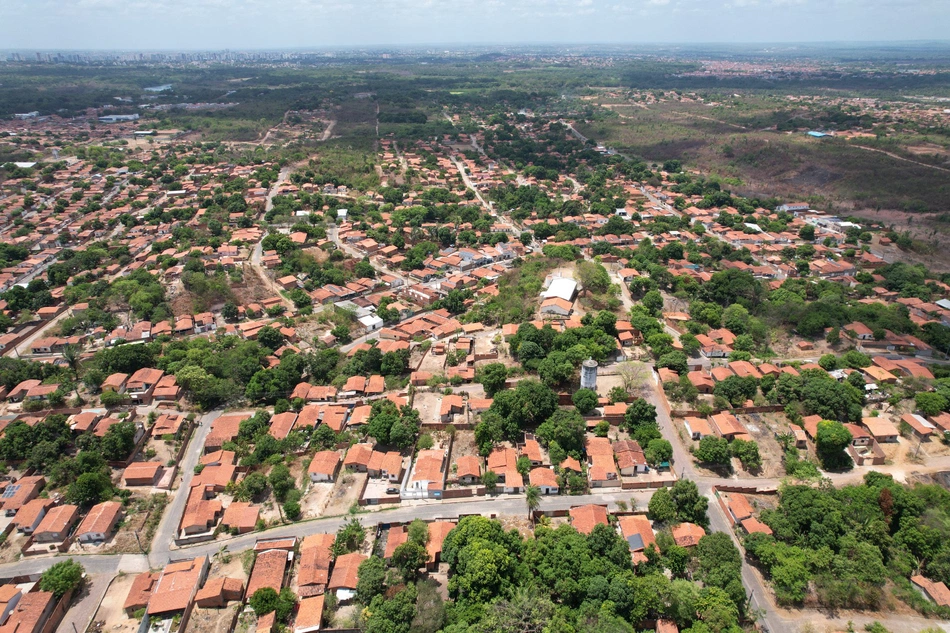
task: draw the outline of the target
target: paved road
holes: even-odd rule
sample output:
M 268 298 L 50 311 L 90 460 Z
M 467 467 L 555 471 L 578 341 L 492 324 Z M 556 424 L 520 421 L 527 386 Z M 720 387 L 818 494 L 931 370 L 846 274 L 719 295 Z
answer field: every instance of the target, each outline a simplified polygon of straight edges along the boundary
M 179 469 L 181 477 L 180 484 L 165 512 L 153 539 L 151 548 L 148 555 L 148 561 L 151 567 L 158 567 L 167 562 L 169 555 L 186 502 L 191 481 L 194 476 L 194 469 L 203 453 L 204 444 L 211 427 L 212 422 L 221 415 L 222 410 L 215 410 L 200 418 L 200 425 L 195 429 Z

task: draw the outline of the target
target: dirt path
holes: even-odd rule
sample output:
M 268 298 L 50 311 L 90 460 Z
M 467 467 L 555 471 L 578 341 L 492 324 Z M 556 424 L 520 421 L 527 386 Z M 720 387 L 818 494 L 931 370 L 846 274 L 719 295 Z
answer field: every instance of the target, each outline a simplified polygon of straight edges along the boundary
M 945 172 L 950 173 L 950 169 L 937 166 L 909 159 L 887 151 L 875 148 L 872 148 L 856 144 L 850 144 L 850 146 L 864 150 L 884 154 L 895 159 L 921 166 Z
M 324 142 L 330 139 L 332 135 L 333 130 L 335 127 L 337 122 L 335 118 L 329 122 L 327 127 L 324 131 L 319 140 L 320 142 Z
M 281 293 L 282 289 L 270 276 L 261 264 L 262 252 L 262 242 L 258 242 L 255 246 L 249 261 L 250 267 L 266 287 L 270 289 L 282 302 L 288 309 L 293 310 L 295 305 Z M 244 273 L 247 274 L 247 269 Z

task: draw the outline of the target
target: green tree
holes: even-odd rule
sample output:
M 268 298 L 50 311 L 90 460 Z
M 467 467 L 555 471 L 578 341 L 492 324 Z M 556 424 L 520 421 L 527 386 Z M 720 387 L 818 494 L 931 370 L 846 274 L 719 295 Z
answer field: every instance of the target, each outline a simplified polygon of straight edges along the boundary
M 627 428 L 632 430 L 643 425 L 656 425 L 656 407 L 640 397 L 639 398 L 628 405 L 624 418 Z
M 69 592 L 79 587 L 85 570 L 83 566 L 70 558 L 70 559 L 52 565 L 40 576 L 39 585 L 39 590 L 53 593 L 57 600 Z
M 839 421 L 823 420 L 818 423 L 816 438 L 816 448 L 818 456 L 824 468 L 829 469 L 847 469 L 852 466 L 852 462 L 845 450 L 852 440 L 852 435 Z
M 101 472 L 90 472 L 81 474 L 68 488 L 66 496 L 69 501 L 79 506 L 88 507 L 112 498 L 114 490 L 109 476 Z
M 294 488 L 295 481 L 288 467 L 282 463 L 274 465 L 268 477 L 268 482 L 274 492 L 275 498 L 280 502 L 284 501 L 289 491 Z
M 761 468 L 762 462 L 757 442 L 751 440 L 735 439 L 730 446 L 732 455 L 738 459 L 747 471 L 756 471 Z
M 540 487 L 533 485 L 528 485 L 525 489 L 525 501 L 528 513 L 529 520 L 531 519 L 534 511 L 540 506 L 541 496 Z
M 503 388 L 507 379 L 507 367 L 501 363 L 490 363 L 480 368 L 476 374 L 476 380 L 482 384 L 485 390 L 487 396 L 492 397 Z
M 116 461 L 123 460 L 128 458 L 135 446 L 136 425 L 131 421 L 127 420 L 112 425 L 103 437 L 100 446 L 103 455 L 107 460 Z
M 258 331 L 257 340 L 262 346 L 272 351 L 276 350 L 282 346 L 284 342 L 284 338 L 278 329 L 270 326 L 264 326 Z
M 279 595 L 277 591 L 271 587 L 262 587 L 254 592 L 248 602 L 258 617 L 274 612 L 277 608 L 279 600 Z
M 586 424 L 577 410 L 570 411 L 559 409 L 537 428 L 537 437 L 542 444 L 550 448 L 551 444 L 556 444 L 560 449 L 577 458 L 581 457 L 585 446 Z
M 653 316 L 659 316 L 661 313 L 664 306 L 664 301 L 661 293 L 657 290 L 650 290 L 642 298 L 641 302 Z
M 238 320 L 239 316 L 239 311 L 237 305 L 233 302 L 230 301 L 225 303 L 221 310 L 222 317 L 228 322 L 234 322 Z
M 494 471 L 488 470 L 481 475 L 481 482 L 488 494 L 494 494 L 496 491 L 499 478 L 497 474 Z
M 572 395 L 572 401 L 579 412 L 583 415 L 585 415 L 595 409 L 599 399 L 597 393 L 591 389 L 581 388 Z
M 358 569 L 358 575 L 356 591 L 356 597 L 357 601 L 364 605 L 368 605 L 376 596 L 382 594 L 385 588 L 385 579 L 386 573 L 385 564 L 383 560 L 377 556 L 373 556 L 361 562 Z
M 419 569 L 424 566 L 428 558 L 428 554 L 425 547 L 417 543 L 411 541 L 407 541 L 396 548 L 393 553 L 391 562 L 400 572 L 405 582 L 414 582 L 417 578 L 419 574 Z
M 731 454 L 728 440 L 711 435 L 707 435 L 702 438 L 694 453 L 695 457 L 701 462 L 709 464 L 724 466 L 729 464 L 731 459 Z
M 914 395 L 916 409 L 925 415 L 932 416 L 937 415 L 948 408 L 948 401 L 944 396 L 934 392 L 925 392 L 921 391 Z
M 332 549 L 336 556 L 356 551 L 362 546 L 366 536 L 366 531 L 357 518 L 353 518 L 338 530 Z
M 676 520 L 676 505 L 671 496 L 669 489 L 665 488 L 659 488 L 652 496 L 648 505 L 648 514 L 650 519 L 662 523 L 668 523 Z
M 671 443 L 664 439 L 655 439 L 650 441 L 645 450 L 645 457 L 648 463 L 655 466 L 665 462 L 669 462 L 672 458 L 673 454 L 673 449 Z
M 428 543 L 430 538 L 428 524 L 424 521 L 420 519 L 415 519 L 410 524 L 407 531 L 408 540 L 418 544 L 424 546 Z

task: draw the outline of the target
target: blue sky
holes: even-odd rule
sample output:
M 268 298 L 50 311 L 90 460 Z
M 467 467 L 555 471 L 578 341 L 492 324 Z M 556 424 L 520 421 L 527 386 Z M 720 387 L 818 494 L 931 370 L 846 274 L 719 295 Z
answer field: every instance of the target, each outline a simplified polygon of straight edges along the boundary
M 240 49 L 401 45 L 427 43 L 650 43 L 879 41 L 934 40 L 950 38 L 950 0 L 517 0 L 193 0 L 0 0 L 0 49 Z

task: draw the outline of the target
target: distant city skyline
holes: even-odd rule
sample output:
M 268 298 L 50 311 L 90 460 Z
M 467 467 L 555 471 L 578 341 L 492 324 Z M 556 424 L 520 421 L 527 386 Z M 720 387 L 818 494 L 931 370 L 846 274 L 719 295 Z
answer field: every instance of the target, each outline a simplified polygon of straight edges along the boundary
M 277 50 L 330 47 L 376 47 L 418 45 L 609 44 L 771 43 L 870 42 L 945 40 L 950 36 L 950 3 L 946 0 L 623 0 L 485 0 L 467 3 L 447 0 L 4 0 L 0 5 L 0 22 L 6 26 L 0 47 L 5 50 Z

